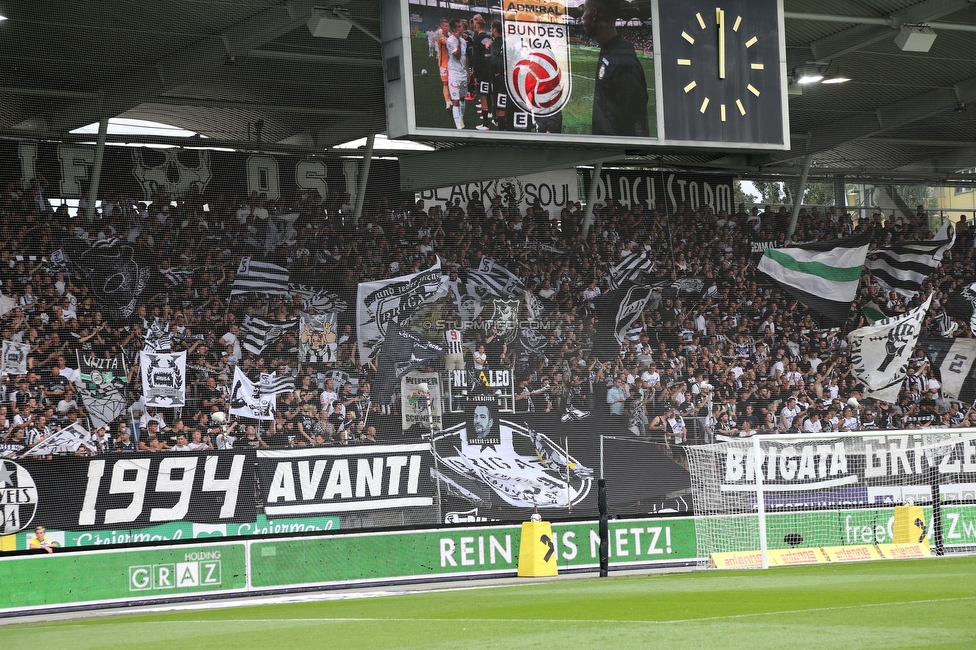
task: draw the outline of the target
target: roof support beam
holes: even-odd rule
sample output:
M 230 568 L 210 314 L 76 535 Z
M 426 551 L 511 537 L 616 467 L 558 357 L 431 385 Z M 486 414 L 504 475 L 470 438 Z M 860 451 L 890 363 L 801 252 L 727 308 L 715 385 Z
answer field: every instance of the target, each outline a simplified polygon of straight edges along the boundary
M 804 151 L 775 152 L 766 159 L 771 162 L 790 160 L 805 154 L 815 154 L 832 149 L 851 141 L 870 137 L 890 129 L 903 126 L 955 108 L 961 103 L 976 100 L 976 76 L 947 87 L 941 88 L 895 102 L 878 108 L 875 112 L 858 114 L 822 127 L 811 132 Z M 763 165 L 770 164 L 759 159 L 758 164 Z
M 928 0 L 881 19 L 887 21 L 887 25 L 879 24 L 862 24 L 813 42 L 810 45 L 816 61 L 822 64 L 889 37 L 904 24 L 915 24 L 924 23 L 957 11 L 970 5 L 973 0 Z M 853 16 L 851 22 L 855 22 Z
M 260 12 L 220 33 L 201 40 L 150 65 L 133 70 L 102 84 L 104 93 L 100 108 L 98 102 L 82 101 L 52 112 L 34 116 L 22 122 L 18 127 L 48 129 L 66 131 L 121 114 L 159 94 L 197 76 L 202 72 L 223 64 L 229 55 L 240 55 L 284 35 L 305 24 L 315 4 L 315 0 L 294 0 L 286 5 L 278 5 Z
M 307 106 L 276 104 L 269 104 L 185 97 L 177 97 L 162 95 L 148 100 L 143 103 L 176 106 L 182 106 L 240 110 L 248 110 L 260 112 L 273 112 L 295 114 L 320 115 L 329 115 L 350 117 L 361 116 L 363 111 L 349 109 L 333 108 L 322 106 Z

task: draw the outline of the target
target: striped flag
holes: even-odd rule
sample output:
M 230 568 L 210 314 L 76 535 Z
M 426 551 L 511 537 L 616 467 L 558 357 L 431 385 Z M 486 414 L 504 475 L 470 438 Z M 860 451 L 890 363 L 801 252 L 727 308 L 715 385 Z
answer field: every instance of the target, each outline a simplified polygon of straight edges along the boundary
M 195 272 L 195 269 L 184 267 L 170 267 L 166 269 L 160 269 L 160 273 L 167 279 L 172 286 L 178 286 L 184 283 L 185 279 L 190 276 Z
M 653 260 L 648 259 L 646 252 L 638 254 L 634 253 L 625 257 L 616 265 L 610 267 L 609 272 L 608 283 L 610 291 L 618 289 L 625 282 L 629 280 L 636 281 L 641 273 L 648 273 L 652 271 L 655 264 Z
M 842 324 L 848 318 L 851 304 L 856 296 L 861 273 L 870 243 L 868 235 L 796 247 L 766 249 L 757 269 L 764 272 L 804 304 L 834 324 Z
M 253 354 L 260 355 L 268 346 L 273 344 L 287 332 L 293 329 L 297 330 L 299 320 L 296 318 L 283 321 L 266 320 L 258 317 L 252 317 L 242 322 L 239 333 L 243 336 L 242 347 Z
M 489 295 L 508 298 L 517 293 L 524 291 L 525 287 L 520 278 L 503 266 L 488 257 L 483 256 L 477 269 L 468 269 L 468 281 L 478 286 L 483 286 L 487 291 Z
M 946 221 L 932 240 L 897 244 L 881 248 L 871 254 L 871 257 L 865 264 L 879 286 L 911 298 L 917 294 L 926 278 L 938 268 L 946 251 L 955 244 L 955 232 L 950 222 Z
M 289 296 L 288 282 L 290 273 L 288 269 L 273 264 L 251 260 L 250 256 L 241 259 L 231 293 L 232 296 L 252 292 L 268 295 L 276 295 Z
M 259 384 L 261 393 L 267 395 L 275 395 L 283 393 L 293 392 L 296 386 L 294 376 L 288 375 L 279 377 L 276 372 L 271 374 L 261 373 L 259 379 Z

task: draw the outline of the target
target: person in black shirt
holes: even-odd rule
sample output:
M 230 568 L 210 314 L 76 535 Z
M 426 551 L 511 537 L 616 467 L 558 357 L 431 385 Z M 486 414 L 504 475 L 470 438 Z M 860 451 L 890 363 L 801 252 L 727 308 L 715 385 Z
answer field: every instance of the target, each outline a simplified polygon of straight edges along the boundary
M 489 98 L 491 94 L 490 86 L 491 82 L 490 55 L 490 49 L 492 41 L 491 35 L 485 32 L 486 23 L 484 17 L 480 14 L 475 14 L 472 18 L 470 23 L 473 31 L 472 42 L 472 58 L 470 62 L 473 72 L 473 79 L 479 103 L 478 111 L 483 123 L 475 126 L 479 130 L 488 130 L 492 115 L 489 109 Z
M 601 135 L 649 137 L 649 131 L 647 107 L 648 99 L 646 79 L 643 67 L 637 57 L 633 46 L 617 33 L 615 23 L 620 11 L 620 0 L 586 0 L 582 21 L 585 33 L 596 40 L 600 46 L 593 100 L 592 123 L 592 134 Z

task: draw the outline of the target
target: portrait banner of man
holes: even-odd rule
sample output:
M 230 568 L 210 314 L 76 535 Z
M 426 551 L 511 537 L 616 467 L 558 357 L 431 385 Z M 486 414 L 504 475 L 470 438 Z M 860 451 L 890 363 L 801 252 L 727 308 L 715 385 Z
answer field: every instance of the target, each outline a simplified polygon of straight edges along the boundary
M 496 445 L 500 444 L 498 409 L 496 400 L 492 399 L 488 401 L 472 401 L 466 409 L 468 416 L 468 426 L 466 432 L 468 445 Z

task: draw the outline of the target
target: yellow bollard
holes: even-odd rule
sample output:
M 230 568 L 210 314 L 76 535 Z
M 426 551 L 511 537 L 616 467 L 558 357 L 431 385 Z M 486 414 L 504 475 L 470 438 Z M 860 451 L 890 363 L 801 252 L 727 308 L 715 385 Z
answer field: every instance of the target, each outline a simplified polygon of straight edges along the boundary
M 541 577 L 557 575 L 557 559 L 551 524 L 548 522 L 536 521 L 522 523 L 522 528 L 518 567 L 518 577 Z
M 898 544 L 918 544 L 929 545 L 929 537 L 923 507 L 914 505 L 895 506 L 894 512 L 893 531 L 893 543 Z

